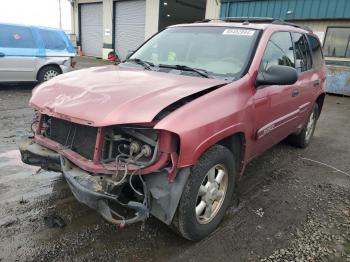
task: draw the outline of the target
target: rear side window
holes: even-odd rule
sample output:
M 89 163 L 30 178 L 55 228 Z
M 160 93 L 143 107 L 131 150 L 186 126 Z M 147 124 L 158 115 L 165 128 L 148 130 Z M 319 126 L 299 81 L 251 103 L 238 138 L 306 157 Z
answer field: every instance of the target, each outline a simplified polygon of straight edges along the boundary
M 11 48 L 36 48 L 35 42 L 30 28 L 20 27 L 22 26 L 5 25 L 1 25 L 0 28 L 1 33 L 0 34 L 0 47 Z
M 310 46 L 310 47 L 312 54 L 313 64 L 313 68 L 317 69 L 322 67 L 323 63 L 323 58 L 322 49 L 320 43 L 316 37 L 309 35 L 308 34 L 308 38 Z
M 63 38 L 59 32 L 51 30 L 48 30 L 40 29 L 39 32 L 44 43 L 44 45 L 45 49 L 60 50 L 65 50 L 66 48 L 66 44 Z
M 295 52 L 295 56 L 296 60 L 295 61 L 295 67 L 296 69 L 299 73 L 307 71 L 311 69 L 312 67 L 312 63 L 310 50 L 308 44 L 306 37 L 302 34 L 298 33 L 292 33 L 292 36 L 294 44 Z
M 294 67 L 294 59 L 295 61 L 293 50 L 293 46 L 291 36 L 289 32 L 278 32 L 273 34 L 268 43 L 260 66 L 260 71 L 266 71 L 270 66 L 275 65 L 282 65 L 287 66 Z

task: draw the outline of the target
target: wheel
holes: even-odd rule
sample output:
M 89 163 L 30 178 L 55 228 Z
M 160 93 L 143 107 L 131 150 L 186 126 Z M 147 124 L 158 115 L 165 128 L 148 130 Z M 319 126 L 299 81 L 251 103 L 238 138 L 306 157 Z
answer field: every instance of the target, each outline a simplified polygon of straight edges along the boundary
M 60 74 L 61 74 L 61 72 L 57 67 L 53 66 L 47 66 L 40 69 L 38 76 L 38 82 L 41 83 L 49 80 Z
M 292 145 L 296 147 L 305 148 L 308 146 L 314 133 L 318 117 L 318 105 L 319 104 L 315 103 L 309 117 L 307 121 L 304 125 L 302 130 L 301 131 L 298 135 L 292 135 L 288 138 L 288 142 Z
M 177 232 L 185 238 L 191 240 L 199 240 L 205 237 L 215 230 L 223 218 L 225 213 L 231 202 L 234 190 L 235 176 L 235 163 L 233 154 L 225 147 L 220 145 L 215 145 L 203 154 L 198 163 L 192 167 L 190 175 L 181 197 L 179 205 L 173 221 L 173 227 L 175 227 Z

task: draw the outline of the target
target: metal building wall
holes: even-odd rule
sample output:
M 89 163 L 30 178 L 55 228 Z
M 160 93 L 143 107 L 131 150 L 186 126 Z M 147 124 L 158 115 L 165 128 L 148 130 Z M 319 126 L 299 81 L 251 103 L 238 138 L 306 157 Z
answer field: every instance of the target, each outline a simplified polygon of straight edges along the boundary
M 321 19 L 350 19 L 350 0 L 268 0 L 270 1 L 262 0 L 221 0 L 221 6 L 220 17 L 268 17 L 279 18 L 287 20 L 308 20 L 312 19 L 316 20 Z

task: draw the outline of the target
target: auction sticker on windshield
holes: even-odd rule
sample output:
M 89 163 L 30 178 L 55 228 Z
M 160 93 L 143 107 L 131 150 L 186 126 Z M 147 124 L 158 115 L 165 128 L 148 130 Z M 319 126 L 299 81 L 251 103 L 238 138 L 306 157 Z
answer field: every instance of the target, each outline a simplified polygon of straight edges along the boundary
M 254 30 L 240 29 L 234 28 L 236 29 L 231 28 L 233 29 L 225 29 L 223 33 L 223 35 L 232 35 L 247 36 L 251 36 L 253 35 L 255 31 Z

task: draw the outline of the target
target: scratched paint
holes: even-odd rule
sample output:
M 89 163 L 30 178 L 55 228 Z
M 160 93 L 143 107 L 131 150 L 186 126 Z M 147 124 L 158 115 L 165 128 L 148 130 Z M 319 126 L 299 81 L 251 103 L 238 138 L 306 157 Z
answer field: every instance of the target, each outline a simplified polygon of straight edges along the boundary
M 328 65 L 327 68 L 327 78 L 326 82 L 327 88 L 327 92 L 330 93 L 346 95 L 350 96 L 350 67 L 345 66 L 333 65 Z

